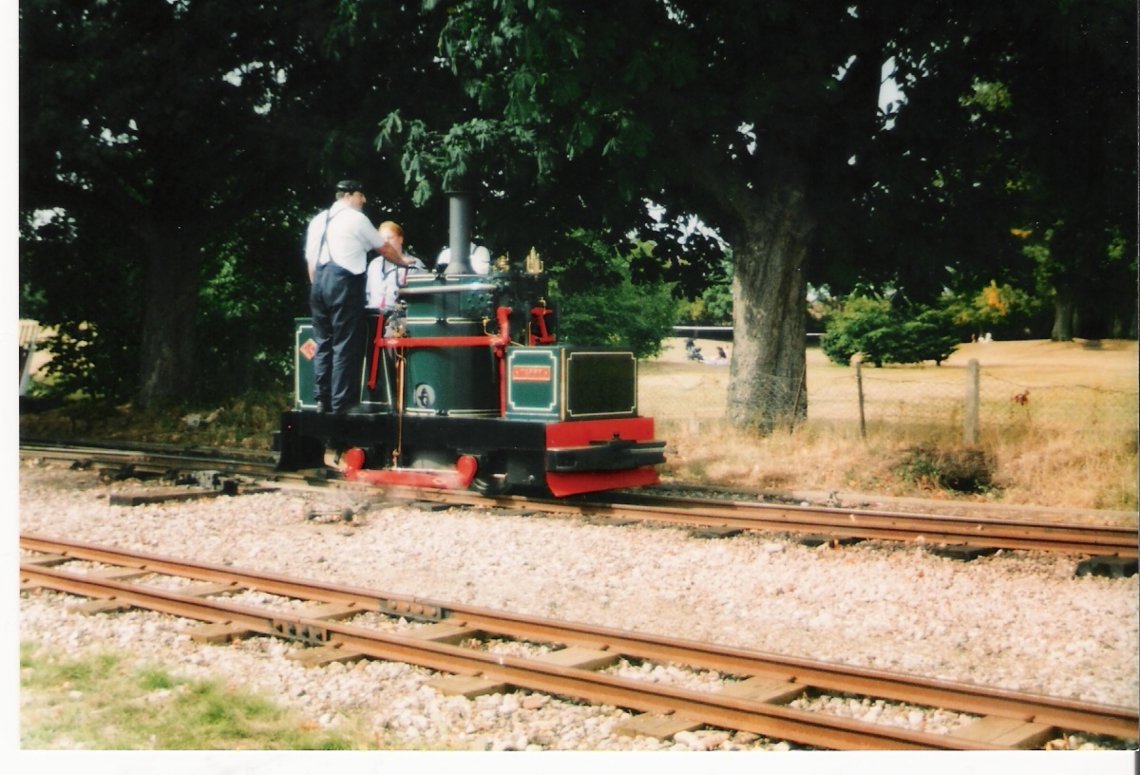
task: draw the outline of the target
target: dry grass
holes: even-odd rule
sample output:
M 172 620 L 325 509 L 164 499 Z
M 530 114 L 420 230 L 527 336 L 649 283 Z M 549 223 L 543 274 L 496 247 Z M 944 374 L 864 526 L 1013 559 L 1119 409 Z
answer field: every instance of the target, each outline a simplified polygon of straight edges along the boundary
M 863 369 L 865 394 L 868 398 L 868 436 L 860 438 L 854 370 L 829 363 L 818 349 L 808 350 L 809 423 L 793 432 L 779 431 L 763 439 L 734 430 L 723 421 L 729 368 L 688 362 L 678 339 L 658 358 L 642 365 L 640 398 L 642 413 L 656 417 L 659 436 L 670 441 L 666 474 L 677 478 L 780 491 L 852 491 L 894 496 L 951 497 L 1002 503 L 1131 511 L 1137 510 L 1137 342 L 1059 343 L 1041 341 L 966 344 L 945 364 Z M 978 448 L 987 462 L 992 485 L 967 495 L 949 490 L 916 462 L 915 449 L 935 449 L 948 456 L 965 454 L 961 428 L 967 363 L 976 358 L 982 367 L 982 430 Z M 716 342 L 698 341 L 704 353 L 715 352 Z M 1025 404 L 1011 399 L 1028 391 Z
M 809 422 L 802 427 L 760 438 L 737 432 L 724 422 L 729 366 L 686 361 L 682 340 L 670 340 L 661 356 L 640 365 L 640 412 L 656 419 L 658 437 L 669 441 L 665 477 L 777 491 L 855 492 L 891 496 L 932 497 L 1085 509 L 1137 511 L 1137 342 L 1059 343 L 1041 341 L 966 344 L 943 365 L 899 366 L 863 369 L 868 438 L 860 438 L 854 369 L 831 364 L 816 347 L 808 350 L 807 375 Z M 291 403 L 287 395 L 247 396 L 224 407 L 183 407 L 171 412 L 140 413 L 128 407 L 79 404 L 21 418 L 21 435 L 160 441 L 266 450 L 280 411 Z M 992 486 L 966 495 L 947 489 L 930 458 L 968 457 L 961 433 L 967 366 L 975 358 L 982 369 L 980 451 L 990 470 L 984 472 Z M 716 342 L 697 341 L 706 355 L 716 353 Z M 1025 393 L 1025 404 L 1011 399 Z

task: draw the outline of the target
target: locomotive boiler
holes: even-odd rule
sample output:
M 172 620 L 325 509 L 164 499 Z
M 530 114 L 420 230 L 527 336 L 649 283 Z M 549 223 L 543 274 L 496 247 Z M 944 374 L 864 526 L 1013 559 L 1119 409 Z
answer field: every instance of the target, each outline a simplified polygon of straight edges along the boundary
M 276 440 L 279 471 L 324 467 L 326 448 L 340 452 L 340 467 L 346 479 L 377 484 L 477 490 L 485 494 L 520 492 L 564 496 L 656 484 L 665 442 L 654 439 L 654 421 L 637 413 L 637 360 L 631 352 L 560 343 L 541 260 L 534 251 L 518 266 L 499 258 L 484 275 L 470 268 L 470 201 L 465 195 L 451 195 L 450 259 L 445 271 L 409 276 L 399 295 L 401 311 L 396 327 L 379 315 L 366 316 L 369 332 L 360 385 L 360 414 L 334 415 L 318 412 L 313 396 L 312 354 L 316 351 L 309 318 L 295 319 L 293 408 L 282 413 Z

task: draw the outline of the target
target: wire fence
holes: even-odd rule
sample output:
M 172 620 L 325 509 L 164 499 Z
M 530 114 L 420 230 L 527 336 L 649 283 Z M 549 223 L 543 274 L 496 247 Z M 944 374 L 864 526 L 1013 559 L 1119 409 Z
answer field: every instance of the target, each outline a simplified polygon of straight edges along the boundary
M 825 366 L 810 368 L 806 380 L 785 380 L 768 375 L 761 389 L 770 396 L 770 405 L 789 405 L 794 395 L 800 413 L 806 398 L 808 426 L 864 436 L 885 432 L 898 436 L 930 435 L 960 439 L 968 443 L 1002 434 L 1040 432 L 1075 437 L 1085 436 L 1136 444 L 1140 422 L 1140 396 L 1135 379 L 1098 380 L 1096 385 L 1080 384 L 1080 371 L 1073 380 L 1048 373 L 1010 375 L 1010 370 L 983 364 L 975 368 L 854 368 Z M 728 368 L 691 368 L 681 373 L 655 372 L 641 376 L 641 412 L 698 432 L 716 428 L 727 415 Z
M 1137 436 L 1140 400 L 1137 390 L 1119 390 L 1079 384 L 1049 384 L 1014 381 L 988 372 L 974 363 L 975 373 L 968 369 L 955 372 L 955 381 L 933 370 L 915 371 L 906 377 L 856 365 L 844 377 L 808 382 L 807 398 L 809 422 L 843 426 L 857 423 L 863 435 L 878 430 L 922 429 L 961 433 L 966 442 L 976 441 L 979 435 L 1034 430 L 1133 438 Z

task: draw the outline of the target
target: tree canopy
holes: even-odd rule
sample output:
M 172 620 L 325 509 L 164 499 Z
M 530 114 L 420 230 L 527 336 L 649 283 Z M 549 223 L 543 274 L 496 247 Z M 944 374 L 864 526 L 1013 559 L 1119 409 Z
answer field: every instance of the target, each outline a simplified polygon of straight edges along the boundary
M 735 336 L 728 412 L 739 426 L 765 428 L 806 411 L 802 397 L 807 283 L 841 293 L 861 282 L 904 290 L 914 300 L 1008 282 L 1055 300 L 1058 336 L 1135 331 L 1135 7 L 1120 0 L 919 4 L 890 0 L 871 4 L 669 0 L 633 0 L 607 6 L 563 0 L 463 0 L 394 4 L 370 0 L 303 0 L 283 6 L 213 0 L 21 0 L 20 180 L 22 312 L 59 328 L 105 392 L 152 404 L 209 390 L 235 390 L 271 377 L 288 345 L 289 317 L 305 312 L 300 237 L 307 216 L 326 204 L 337 177 L 362 177 L 370 186 L 370 211 L 404 223 L 412 250 L 429 258 L 445 231 L 441 193 L 458 186 L 477 193 L 476 235 L 496 253 L 521 258 L 532 245 L 565 269 L 558 282 L 569 291 L 586 287 L 599 268 L 578 259 L 574 234 L 587 232 L 633 258 L 629 270 L 635 282 L 666 280 L 692 298 L 721 272 L 730 248 Z M 899 84 L 901 99 L 883 104 L 883 78 Z
M 20 201 L 22 233 L 21 268 L 25 313 L 59 329 L 91 363 L 71 376 L 97 392 L 133 396 L 140 405 L 159 404 L 227 386 L 223 376 L 243 375 L 242 385 L 267 377 L 253 356 L 270 341 L 284 353 L 289 318 L 304 309 L 299 243 L 307 216 L 332 199 L 333 180 L 350 176 L 367 178 L 379 206 L 398 207 L 404 202 L 399 185 L 381 185 L 398 174 L 398 160 L 378 158 L 369 139 L 380 111 L 424 93 L 435 38 L 423 32 L 428 17 L 406 8 L 381 29 L 360 30 L 349 7 L 311 0 L 287 4 L 133 0 L 28 0 L 21 5 Z M 203 293 L 216 304 L 202 310 Z M 405 91 L 385 87 L 396 79 Z
M 660 238 L 664 260 L 649 268 L 692 288 L 716 265 L 715 244 L 686 229 L 694 217 L 713 228 L 734 251 L 735 346 L 728 412 L 736 424 L 768 427 L 782 415 L 801 411 L 806 282 L 844 289 L 863 281 L 904 289 L 911 298 L 933 298 L 949 286 L 1025 276 L 1026 255 L 1014 229 L 1026 206 L 1055 202 L 1056 233 L 1071 233 L 1064 215 L 1087 205 L 1063 177 L 1082 176 L 1086 190 L 1104 176 L 1135 188 L 1135 154 L 1127 138 L 1119 94 L 1135 90 L 1120 52 L 1133 50 L 1130 7 L 1118 0 L 1088 3 L 1005 4 L 815 3 L 808 12 L 795 4 L 638 0 L 603 8 L 561 0 L 452 3 L 441 49 L 477 106 L 461 129 L 511 141 L 472 148 L 464 158 L 533 183 L 537 202 L 572 195 L 558 214 L 577 218 L 606 217 L 596 227 Z M 1106 235 L 1130 246 L 1118 255 L 1135 256 L 1135 228 L 1117 208 L 1107 207 L 1071 218 L 1101 237 L 1075 248 L 1056 241 L 1034 274 L 1058 299 L 1077 291 L 1064 267 L 1081 266 L 1086 304 L 1135 273 L 1135 261 L 1117 260 L 1117 273 L 1088 271 L 1106 260 Z M 1058 164 L 1068 142 L 1115 167 Z M 898 83 L 904 99 L 882 106 L 883 73 Z M 419 166 L 412 177 L 448 179 L 449 170 Z M 649 222 L 645 201 L 664 207 L 664 225 Z M 1096 133 L 1097 105 L 1114 131 Z M 435 135 L 443 145 L 458 130 L 451 124 Z M 1088 90 L 1098 91 L 1098 102 L 1081 102 Z M 1064 79 L 1041 78 L 1066 67 Z

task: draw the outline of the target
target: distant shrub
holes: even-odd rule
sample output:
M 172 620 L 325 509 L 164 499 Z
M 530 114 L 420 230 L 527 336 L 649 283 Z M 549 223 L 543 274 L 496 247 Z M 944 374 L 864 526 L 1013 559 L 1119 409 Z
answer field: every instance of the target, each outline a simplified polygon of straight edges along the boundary
M 1039 337 L 1047 336 L 1053 321 L 1052 306 L 1048 301 L 1008 284 L 998 285 L 994 280 L 976 292 L 965 292 L 945 298 L 945 306 L 951 314 L 956 325 L 979 336 L 987 332 L 1000 339 L 1021 339 L 1029 337 L 1037 330 Z
M 659 279 L 635 279 L 632 264 L 636 257 L 652 255 L 653 244 L 642 243 L 622 252 L 587 234 L 578 235 L 583 247 L 582 255 L 570 257 L 560 265 L 550 268 L 552 297 L 557 303 L 556 330 L 561 343 L 589 346 L 602 346 L 632 351 L 638 359 L 653 357 L 661 352 L 663 340 L 671 335 L 678 312 L 678 304 L 671 285 Z
M 663 339 L 671 335 L 677 306 L 667 285 L 659 282 L 635 286 L 628 278 L 616 283 L 561 296 L 557 323 L 559 340 L 565 343 L 592 346 L 602 346 L 631 350 L 638 359 L 652 357 L 661 352 Z
M 931 359 L 938 365 L 956 350 L 960 341 L 951 314 L 945 310 L 915 305 L 894 305 L 887 299 L 852 297 L 828 318 L 825 334 L 820 341 L 822 351 L 835 363 L 846 365 L 856 353 L 861 353 L 864 361 L 880 366 L 886 363 L 917 363 Z
M 733 304 L 731 283 L 726 281 L 709 286 L 698 299 L 681 301 L 678 306 L 678 319 L 685 325 L 726 326 L 731 326 L 733 322 Z
M 830 315 L 827 321 L 825 334 L 821 337 L 820 344 L 822 351 L 836 364 L 847 365 L 856 353 L 862 352 L 865 360 L 874 360 L 878 344 L 891 326 L 890 302 L 886 300 L 861 297 L 854 297 L 845 302 L 841 308 Z

